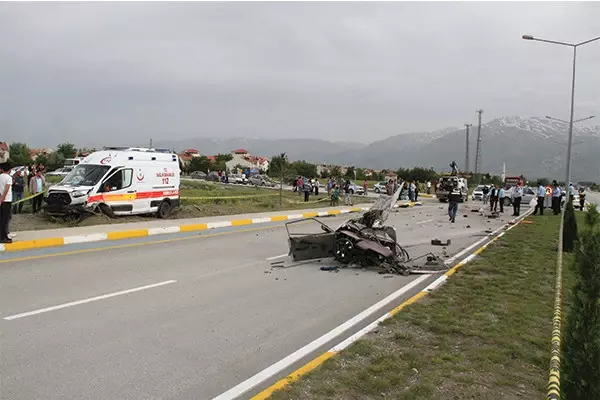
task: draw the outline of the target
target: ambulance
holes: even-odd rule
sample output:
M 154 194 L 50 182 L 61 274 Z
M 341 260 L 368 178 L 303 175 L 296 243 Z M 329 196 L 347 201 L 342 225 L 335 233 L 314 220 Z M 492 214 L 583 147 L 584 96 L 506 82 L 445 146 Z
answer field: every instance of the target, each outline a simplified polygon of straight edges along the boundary
M 90 212 L 101 212 L 112 217 L 125 215 L 154 214 L 161 218 L 168 218 L 174 208 L 179 207 L 180 171 L 179 157 L 168 150 L 159 150 L 143 148 L 128 148 L 108 147 L 87 156 L 58 184 L 48 190 L 46 211 L 49 215 L 60 216 Z

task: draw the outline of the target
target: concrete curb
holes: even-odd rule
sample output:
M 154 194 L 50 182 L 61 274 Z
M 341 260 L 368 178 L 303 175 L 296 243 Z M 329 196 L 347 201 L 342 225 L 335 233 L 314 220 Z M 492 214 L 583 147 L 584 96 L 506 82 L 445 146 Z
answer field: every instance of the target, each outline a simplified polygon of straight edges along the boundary
M 390 318 L 404 309 L 404 308 L 426 296 L 443 284 L 449 277 L 456 273 L 458 269 L 469 263 L 485 250 L 489 245 L 497 241 L 507 232 L 516 226 L 524 219 L 532 213 L 533 209 L 529 209 L 525 214 L 510 221 L 492 233 L 481 240 L 473 244 L 451 259 L 452 260 L 461 256 L 475 247 L 479 246 L 476 250 L 456 264 L 442 275 L 418 293 L 384 315 L 362 329 L 318 356 L 296 370 L 284 378 L 275 383 L 251 398 L 251 400 L 267 400 L 274 392 L 283 388 L 299 379 L 322 364 L 327 360 L 343 350 L 376 328 L 381 322 Z
M 8 244 L 0 244 L 0 252 L 12 252 L 61 246 L 74 244 L 127 239 L 183 232 L 205 231 L 218 228 L 244 226 L 251 225 L 292 220 L 306 218 L 332 216 L 350 213 L 354 213 L 368 210 L 368 207 L 352 207 L 318 212 L 316 211 L 306 211 L 290 214 L 259 218 L 235 219 L 204 223 L 145 229 L 140 229 L 72 236 L 57 237 L 15 242 Z

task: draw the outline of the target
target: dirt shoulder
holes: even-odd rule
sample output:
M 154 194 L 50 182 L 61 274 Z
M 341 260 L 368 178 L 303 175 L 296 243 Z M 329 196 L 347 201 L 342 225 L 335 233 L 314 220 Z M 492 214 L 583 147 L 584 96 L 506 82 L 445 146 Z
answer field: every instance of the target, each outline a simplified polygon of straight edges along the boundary
M 488 248 L 478 259 L 464 267 L 435 292 L 386 321 L 377 329 L 287 388 L 272 395 L 272 399 L 395 399 L 532 399 L 545 397 L 549 363 L 555 278 L 556 246 L 559 216 L 534 216 L 526 218 L 532 223 L 522 223 Z

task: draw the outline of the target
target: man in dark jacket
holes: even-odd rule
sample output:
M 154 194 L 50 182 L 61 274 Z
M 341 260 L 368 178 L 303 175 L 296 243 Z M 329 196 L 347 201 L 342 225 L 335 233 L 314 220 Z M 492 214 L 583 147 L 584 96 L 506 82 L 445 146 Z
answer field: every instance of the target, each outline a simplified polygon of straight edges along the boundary
M 13 177 L 12 191 L 13 193 L 13 208 L 12 213 L 14 214 L 22 212 L 23 204 L 22 199 L 23 201 L 24 195 L 25 180 L 22 174 L 20 170 L 16 171 Z M 16 205 L 15 203 L 19 201 L 22 201 Z
M 449 195 L 449 205 L 448 212 L 451 224 L 455 222 L 455 218 L 458 210 L 458 204 L 460 201 L 462 196 L 457 183 L 455 183 Z

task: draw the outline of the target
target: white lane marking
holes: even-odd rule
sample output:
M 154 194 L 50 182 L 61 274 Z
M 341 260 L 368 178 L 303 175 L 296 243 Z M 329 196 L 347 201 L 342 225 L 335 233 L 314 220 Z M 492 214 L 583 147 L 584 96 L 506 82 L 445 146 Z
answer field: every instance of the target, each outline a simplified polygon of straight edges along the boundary
M 180 231 L 180 227 L 178 226 L 174 226 L 170 227 L 148 228 L 148 234 L 149 236 L 173 233 L 179 233 Z
M 97 234 L 93 234 L 77 236 L 68 236 L 63 238 L 65 244 L 87 243 L 89 242 L 104 241 L 108 239 L 108 235 L 105 233 L 101 233 Z
M 433 221 L 433 219 L 428 219 L 428 220 L 417 222 L 417 224 L 422 224 Z
M 424 289 L 423 291 L 425 291 L 429 292 L 434 290 L 439 286 L 446 281 L 448 277 L 446 275 L 442 275 Z
M 291 215 L 287 215 L 288 220 L 296 219 L 300 219 L 304 218 L 303 214 L 293 214 Z
M 383 321 L 389 318 L 391 314 L 387 313 L 382 316 L 356 333 L 349 337 L 345 340 L 340 343 L 329 350 L 331 352 L 339 352 L 343 350 L 356 341 L 370 332 L 374 329 Z
M 288 256 L 288 253 L 284 253 L 286 254 L 283 254 L 271 257 L 266 258 L 267 261 L 269 261 L 281 258 Z
M 427 275 L 423 275 L 398 290 L 362 312 L 298 350 L 225 392 L 213 398 L 213 400 L 230 400 L 238 397 L 292 365 L 301 359 L 352 327 L 362 321 L 419 284 L 429 277 Z
M 329 215 L 327 211 L 320 211 L 322 212 L 318 212 L 318 216 L 321 217 L 327 216 Z
M 140 291 L 165 285 L 177 282 L 176 280 L 171 280 L 149 285 L 147 285 L 135 288 L 117 292 L 98 296 L 81 300 L 62 304 L 55 306 L 18 314 L 10 316 L 3 318 L 6 320 L 13 320 L 43 313 L 58 310 L 64 308 L 78 305 L 122 295 Z

